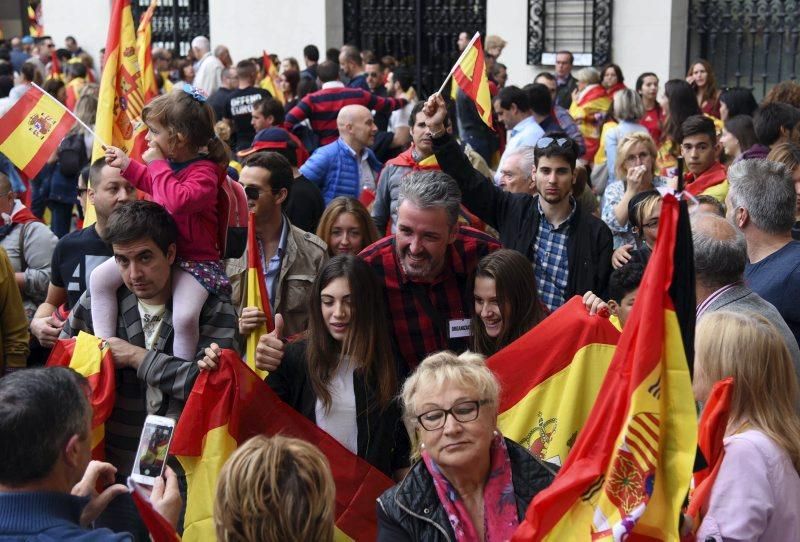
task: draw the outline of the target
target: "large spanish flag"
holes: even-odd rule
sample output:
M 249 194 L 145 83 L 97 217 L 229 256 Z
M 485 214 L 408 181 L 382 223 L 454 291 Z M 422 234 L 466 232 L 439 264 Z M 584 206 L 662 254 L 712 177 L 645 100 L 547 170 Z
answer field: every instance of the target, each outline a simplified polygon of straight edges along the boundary
M 250 212 L 248 218 L 248 228 L 247 259 L 248 263 L 246 291 L 246 307 L 257 307 L 266 315 L 267 322 L 254 330 L 248 335 L 246 345 L 246 359 L 248 366 L 263 379 L 267 376 L 267 372 L 255 367 L 255 354 L 259 339 L 262 335 L 270 332 L 274 327 L 263 267 L 260 255 L 259 245 L 255 230 L 255 214 Z
M 116 386 L 115 369 L 110 350 L 104 341 L 90 334 L 81 331 L 76 338 L 58 340 L 47 361 L 47 366 L 62 366 L 71 368 L 88 380 L 91 392 L 90 401 L 93 410 L 91 443 L 92 447 L 92 458 L 100 460 L 105 458 L 104 441 L 105 433 L 104 424 L 111 414 L 116 398 Z
M 151 0 L 149 7 L 141 16 L 136 36 L 136 48 L 138 64 L 141 70 L 142 78 L 142 88 L 144 96 L 144 104 L 148 103 L 151 99 L 158 95 L 159 91 L 156 81 L 152 58 L 152 19 L 159 0 Z
M 266 90 L 272 94 L 272 96 L 283 104 L 285 104 L 285 98 L 279 84 L 275 84 L 279 79 L 279 75 L 277 70 L 270 57 L 265 50 L 263 52 L 263 66 L 264 76 L 260 83 L 260 87 Z
M 535 497 L 513 540 L 655 540 L 678 541 L 679 513 L 689 489 L 695 457 L 697 438 L 697 421 L 688 361 L 693 355 L 694 311 L 693 262 L 686 204 L 668 193 L 663 199 L 658 239 L 638 293 L 637 299 L 591 413 L 553 484 Z
M 377 531 L 374 500 L 393 484 L 392 480 L 363 460 L 350 452 L 332 437 L 280 400 L 264 381 L 248 368 L 232 350 L 223 350 L 218 371 L 201 372 L 186 403 L 173 438 L 172 453 L 177 456 L 186 472 L 188 487 L 183 539 L 188 542 L 214 540 L 213 505 L 218 475 L 224 463 L 239 444 L 258 434 L 271 435 L 280 434 L 305 440 L 318 447 L 329 461 L 336 486 L 336 540 L 375 540 Z
M 44 166 L 64 137 L 74 124 L 75 120 L 62 104 L 38 87 L 33 85 L 0 119 L 0 153 L 4 154 L 29 178 L 33 178 Z
M 487 360 L 487 364 L 497 377 L 501 385 L 502 395 L 499 407 L 498 426 L 505 436 L 523 445 L 541 459 L 559 466 L 563 464 L 580 430 L 586 422 L 614 353 L 620 334 L 607 318 L 589 315 L 579 295 L 575 296 L 529 332 Z
M 492 124 L 492 105 L 488 79 L 486 71 L 484 53 L 481 40 L 480 33 L 476 33 L 457 61 L 452 70 L 453 77 L 462 91 L 474 101 L 479 115 L 484 122 L 491 128 Z
M 603 122 L 611 107 L 611 100 L 602 85 L 596 85 L 586 90 L 577 100 L 573 100 L 569 110 L 570 115 L 574 118 L 585 140 L 586 146 L 586 152 L 583 158 L 592 163 L 600 145 L 601 129 Z

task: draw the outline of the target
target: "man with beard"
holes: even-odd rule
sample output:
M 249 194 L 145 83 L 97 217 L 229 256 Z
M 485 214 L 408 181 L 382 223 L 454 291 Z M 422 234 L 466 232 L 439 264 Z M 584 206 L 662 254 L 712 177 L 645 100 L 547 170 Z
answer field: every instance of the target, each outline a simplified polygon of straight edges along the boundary
M 426 104 L 427 125 L 432 138 L 433 149 L 441 170 L 456 179 L 463 194 L 463 203 L 474 214 L 498 231 L 504 247 L 514 249 L 528 256 L 533 264 L 540 298 L 552 312 L 574 295 L 581 295 L 590 290 L 605 293 L 611 271 L 612 235 L 606 224 L 577 205 L 572 193 L 576 178 L 577 146 L 564 132 L 555 132 L 538 140 L 534 149 L 534 177 L 538 195 L 507 192 L 487 181 L 483 175 L 473 169 L 456 142 L 446 132 L 444 121 L 446 114 L 444 100 L 438 95 L 433 95 Z
M 500 244 L 493 238 L 474 229 L 458 224 L 461 193 L 455 180 L 440 171 L 414 171 L 404 178 L 399 189 L 396 234 L 383 239 L 366 248 L 360 255 L 373 268 L 384 285 L 384 292 L 389 319 L 398 353 L 404 362 L 401 372 L 412 370 L 430 353 L 446 349 L 459 352 L 468 348 L 472 294 L 468 287 L 469 278 L 483 256 L 500 248 Z

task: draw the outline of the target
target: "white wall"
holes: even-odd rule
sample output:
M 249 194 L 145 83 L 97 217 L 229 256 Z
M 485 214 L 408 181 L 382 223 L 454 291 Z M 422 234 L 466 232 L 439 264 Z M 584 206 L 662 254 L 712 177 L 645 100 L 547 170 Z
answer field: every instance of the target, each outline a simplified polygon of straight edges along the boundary
M 44 30 L 46 34 L 52 37 L 57 47 L 63 48 L 66 36 L 70 35 L 76 38 L 80 46 L 94 58 L 96 70 L 100 68 L 100 50 L 105 47 L 108 27 L 111 13 L 111 0 L 42 0 L 42 15 Z
M 620 65 L 628 85 L 633 86 L 638 75 L 645 71 L 656 72 L 662 82 L 670 78 L 682 75 L 685 51 L 688 0 L 615 0 L 612 9 L 612 61 Z M 487 34 L 497 34 L 509 42 L 498 60 L 508 67 L 509 83 L 522 86 L 532 82 L 539 71 L 552 71 L 554 66 L 531 66 L 527 64 L 527 0 L 487 0 Z
M 232 0 L 209 0 L 210 38 L 213 47 L 219 45 L 227 45 L 235 62 L 243 58 L 261 55 L 263 49 L 282 58 L 293 55 L 304 69 L 302 50 L 305 45 L 314 44 L 319 48 L 322 59 L 326 48 L 334 46 L 339 47 L 342 42 L 342 13 L 341 0 L 304 0 L 300 2 L 288 2 L 284 0 L 234 0 L 236 5 L 236 17 L 231 12 Z

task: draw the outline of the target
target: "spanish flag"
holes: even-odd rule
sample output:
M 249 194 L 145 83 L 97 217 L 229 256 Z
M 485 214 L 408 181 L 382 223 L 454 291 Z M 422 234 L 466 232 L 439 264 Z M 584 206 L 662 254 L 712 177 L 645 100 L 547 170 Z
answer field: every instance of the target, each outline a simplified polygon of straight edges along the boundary
M 151 99 L 158 95 L 159 91 L 156 81 L 152 58 L 152 19 L 159 0 L 152 0 L 147 10 L 142 14 L 136 36 L 136 45 L 137 57 L 142 76 L 142 88 L 144 95 L 144 104 L 148 103 Z
M 136 54 L 136 42 L 130 0 L 114 0 L 106 44 L 105 63 L 101 78 L 98 100 L 92 162 L 104 156 L 103 144 L 108 144 L 118 147 L 134 159 L 139 159 L 147 145 L 145 140 L 146 128 L 141 121 L 141 113 L 145 103 L 145 96 L 142 86 L 142 78 Z M 96 218 L 94 207 L 88 202 L 85 215 L 84 227 L 94 224 Z
M 269 55 L 263 50 L 263 66 L 264 76 L 259 86 L 272 94 L 272 96 L 283 104 L 285 104 L 285 98 L 279 85 L 276 85 L 276 81 L 278 81 L 279 75 Z
M 102 340 L 90 334 L 81 331 L 76 338 L 58 340 L 47 361 L 47 366 L 58 366 L 69 367 L 86 378 L 90 387 L 90 402 L 93 410 L 91 443 L 93 459 L 103 460 L 105 456 L 104 443 L 105 432 L 104 424 L 111 414 L 116 398 L 116 386 L 115 369 L 110 350 Z
M 479 115 L 486 125 L 492 128 L 492 105 L 488 79 L 485 67 L 484 53 L 480 37 L 480 33 L 476 33 L 459 58 L 456 62 L 451 71 L 453 77 L 462 91 L 474 101 Z
M 75 119 L 61 103 L 37 86 L 32 86 L 0 119 L 0 152 L 6 155 L 16 167 L 20 169 L 28 178 L 33 178 L 44 166 L 55 151 L 62 140 L 75 123 Z
M 263 379 L 267 376 L 267 372 L 255 367 L 255 354 L 259 339 L 262 335 L 270 332 L 274 326 L 261 258 L 261 253 L 255 230 L 255 214 L 250 211 L 248 220 L 247 262 L 248 260 L 246 295 L 246 307 L 257 307 L 266 315 L 267 322 L 251 332 L 247 338 L 246 349 L 246 358 L 248 366 Z
M 128 485 L 131 492 L 131 496 L 140 518 L 145 525 L 150 535 L 152 542 L 180 542 L 181 540 L 172 525 L 158 512 L 154 508 L 147 493 L 142 488 L 139 484 L 129 478 Z
M 63 75 L 61 69 L 59 59 L 54 48 L 51 52 L 51 61 L 49 71 L 48 79 L 58 79 L 63 81 Z
M 575 296 L 529 332 L 487 360 L 487 364 L 497 377 L 503 391 L 499 407 L 498 426 L 505 436 L 523 445 L 539 458 L 559 466 L 563 465 L 579 432 L 586 422 L 615 351 L 620 334 L 607 318 L 589 315 L 579 295 Z
M 668 193 L 663 199 L 657 242 L 640 287 L 637 299 L 591 413 L 553 484 L 535 497 L 512 540 L 656 540 L 677 541 L 680 511 L 689 488 L 695 457 L 697 438 L 697 421 L 688 361 L 693 355 L 694 313 L 693 262 L 686 204 Z
M 318 447 L 329 461 L 336 486 L 336 506 L 335 519 L 337 540 L 375 540 L 377 532 L 375 513 L 375 500 L 394 483 L 388 477 L 346 449 L 336 440 L 280 400 L 266 383 L 246 366 L 232 350 L 223 350 L 218 370 L 201 372 L 187 401 L 173 437 L 172 453 L 177 456 L 186 472 L 188 488 L 183 539 L 188 542 L 214 540 L 213 508 L 217 479 L 222 466 L 239 444 L 258 434 L 271 435 L 280 434 L 305 440 Z
M 578 100 L 573 100 L 569 110 L 570 115 L 574 118 L 585 140 L 586 146 L 586 152 L 582 158 L 592 163 L 600 145 L 601 126 L 611 106 L 611 100 L 602 85 L 595 85 L 580 96 Z

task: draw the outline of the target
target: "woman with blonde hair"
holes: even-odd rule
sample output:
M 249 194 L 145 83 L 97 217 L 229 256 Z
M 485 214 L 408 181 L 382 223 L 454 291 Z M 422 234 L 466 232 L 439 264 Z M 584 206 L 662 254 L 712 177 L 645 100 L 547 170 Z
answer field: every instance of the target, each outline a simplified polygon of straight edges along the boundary
M 396 486 L 386 491 L 378 500 L 378 541 L 456 540 L 463 541 L 510 539 L 534 496 L 549 485 L 554 477 L 554 470 L 522 446 L 502 436 L 497 428 L 500 385 L 480 354 L 468 353 L 458 356 L 447 350 L 427 357 L 406 381 L 401 394 L 407 423 L 411 425 L 421 460 L 415 463 L 406 477 Z
M 614 245 L 615 249 L 625 245 L 634 245 L 636 241 L 632 225 L 629 219 L 628 204 L 637 194 L 667 185 L 667 179 L 656 175 L 657 169 L 656 163 L 657 151 L 656 145 L 647 131 L 638 131 L 627 135 L 621 140 L 616 152 L 615 166 L 616 180 L 609 184 L 603 195 L 601 218 L 609 227 L 614 235 Z
M 797 411 L 800 398 L 797 379 L 790 354 L 782 336 L 768 320 L 758 314 L 720 311 L 706 314 L 701 319 L 697 327 L 693 390 L 697 401 L 705 403 L 715 382 L 731 377 L 733 386 L 728 422 L 724 440 L 724 455 L 707 502 L 700 509 L 702 520 L 697 533 L 697 540 L 797 540 L 800 533 L 800 418 Z
M 330 257 L 342 254 L 356 254 L 379 239 L 378 233 L 373 221 L 364 205 L 356 199 L 343 196 L 339 196 L 331 201 L 327 206 L 321 217 L 316 233 L 318 237 L 327 243 Z
M 218 482 L 214 507 L 214 517 L 217 539 L 226 542 L 296 542 L 314 541 L 329 542 L 334 539 L 335 487 L 328 461 L 318 449 L 307 442 L 278 435 L 269 438 L 259 435 L 247 441 L 234 452 L 223 467 Z

